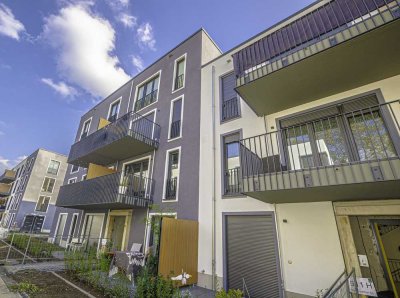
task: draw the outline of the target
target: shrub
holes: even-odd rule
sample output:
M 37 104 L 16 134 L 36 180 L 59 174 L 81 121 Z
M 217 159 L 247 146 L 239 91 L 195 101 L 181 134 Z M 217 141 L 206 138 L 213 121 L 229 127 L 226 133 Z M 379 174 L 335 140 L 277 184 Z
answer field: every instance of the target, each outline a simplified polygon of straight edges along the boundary
M 25 251 L 28 245 L 28 254 L 32 257 L 39 258 L 51 258 L 53 252 L 63 250 L 58 246 L 48 242 L 43 239 L 36 238 L 35 236 L 32 236 L 20 234 L 8 234 L 7 240 L 10 244 L 12 240 L 12 245 L 17 248 L 21 250 Z M 29 242 L 29 247 L 28 244 Z
M 218 291 L 215 296 L 217 298 L 241 298 L 243 297 L 243 293 L 242 291 L 238 289 L 234 290 L 235 289 L 229 289 L 227 293 L 223 288 L 222 290 Z
M 29 295 L 35 294 L 40 292 L 41 290 L 39 287 L 31 283 L 27 282 L 21 282 L 19 283 L 10 287 L 12 291 L 16 292 L 25 293 Z

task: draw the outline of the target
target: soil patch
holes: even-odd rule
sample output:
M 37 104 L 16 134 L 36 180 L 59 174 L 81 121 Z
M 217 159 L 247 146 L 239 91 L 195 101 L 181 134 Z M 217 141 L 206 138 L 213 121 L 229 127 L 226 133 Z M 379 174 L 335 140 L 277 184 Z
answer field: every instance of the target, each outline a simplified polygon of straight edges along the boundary
M 104 298 L 105 297 L 103 294 L 96 290 L 92 287 L 74 277 L 74 276 L 69 274 L 65 272 L 57 272 L 57 274 L 58 274 L 67 280 L 73 283 L 82 289 L 96 297 L 100 298 Z

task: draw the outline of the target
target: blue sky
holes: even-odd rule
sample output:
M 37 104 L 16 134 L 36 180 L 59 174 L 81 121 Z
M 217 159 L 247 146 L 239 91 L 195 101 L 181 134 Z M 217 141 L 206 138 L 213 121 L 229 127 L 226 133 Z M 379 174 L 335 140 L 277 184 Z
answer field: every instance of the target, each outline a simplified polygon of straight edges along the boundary
M 109 94 L 142 69 L 151 63 L 201 27 L 205 28 L 222 50 L 226 51 L 309 4 L 311 0 L 249 0 L 245 1 L 211 0 L 101 0 L 97 1 L 61 0 L 37 0 L 33 1 L 19 0 L 6 1 L 0 0 L 0 169 L 12 166 L 22 158 L 40 147 L 67 154 L 73 141 L 81 115 L 97 102 Z

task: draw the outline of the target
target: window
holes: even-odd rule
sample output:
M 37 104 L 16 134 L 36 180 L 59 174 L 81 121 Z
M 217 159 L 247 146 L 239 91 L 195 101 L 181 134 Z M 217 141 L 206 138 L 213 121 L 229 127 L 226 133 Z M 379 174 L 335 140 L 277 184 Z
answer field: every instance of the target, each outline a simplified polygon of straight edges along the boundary
M 50 197 L 48 196 L 40 196 L 36 206 L 36 211 L 41 212 L 46 212 L 47 210 L 50 199 Z
M 240 100 L 234 88 L 235 88 L 236 81 L 234 73 L 232 73 L 225 76 L 221 77 L 221 121 L 226 121 L 240 116 Z
M 169 135 L 169 139 L 172 139 L 177 138 L 181 136 L 182 124 L 183 104 L 183 98 L 179 98 L 179 99 L 174 100 L 171 102 L 170 121 Z
M 47 192 L 52 193 L 54 188 L 55 182 L 56 180 L 53 178 L 45 177 L 42 187 L 41 191 L 43 192 Z
M 72 178 L 68 180 L 68 184 L 72 184 L 77 182 L 77 178 L 75 177 L 76 178 Z
M 47 170 L 47 173 L 50 174 L 57 175 L 58 173 L 59 168 L 60 166 L 60 162 L 53 160 L 51 160 Z
M 240 194 L 240 185 L 239 180 L 240 169 L 239 148 L 239 144 L 240 134 L 236 133 L 231 135 L 225 136 L 223 138 L 224 172 L 224 195 Z
M 186 58 L 185 60 L 186 54 L 185 56 L 177 59 L 175 63 L 174 70 L 175 71 L 174 78 L 174 82 L 173 91 L 179 90 L 180 89 L 184 87 L 185 77 L 185 70 Z
M 117 119 L 120 107 L 121 100 L 119 98 L 117 101 L 111 104 L 108 117 L 108 121 L 113 122 Z
M 81 134 L 80 139 L 82 139 L 88 136 L 91 123 L 91 118 L 89 119 L 84 122 Z
M 356 161 L 378 160 L 397 156 L 396 152 L 383 117 L 386 108 L 378 105 L 378 101 L 375 95 L 368 95 L 336 106 L 332 106 L 281 121 L 281 126 L 283 130 L 287 168 L 294 170 L 315 167 L 345 164 Z
M 179 158 L 180 160 L 179 154 L 180 154 L 179 150 L 174 150 L 167 153 L 167 170 L 165 188 L 165 200 L 176 200 L 177 198 L 178 181 L 179 177 Z
M 82 175 L 82 181 L 85 181 L 87 178 L 87 174 L 83 174 L 85 175 Z
M 135 104 L 135 111 L 136 111 L 140 110 L 156 101 L 158 97 L 158 93 L 159 75 L 158 75 L 145 83 L 138 88 L 137 97 Z
M 79 166 L 73 165 L 72 164 L 71 172 L 72 173 L 70 174 L 75 173 L 79 171 Z

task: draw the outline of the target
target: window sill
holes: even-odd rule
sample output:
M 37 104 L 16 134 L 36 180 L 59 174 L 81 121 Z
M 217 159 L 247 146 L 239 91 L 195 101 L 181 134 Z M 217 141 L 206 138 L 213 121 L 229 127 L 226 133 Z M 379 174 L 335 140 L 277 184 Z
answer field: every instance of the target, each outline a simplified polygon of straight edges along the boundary
M 173 94 L 184 89 L 185 87 L 185 85 L 183 85 L 183 87 L 173 90 L 172 90 L 171 94 Z
M 220 124 L 224 124 L 230 122 L 241 118 L 241 114 L 237 115 L 237 116 L 226 119 L 222 119 L 220 120 Z
M 134 113 L 139 113 L 139 112 L 144 110 L 158 102 L 158 97 L 157 100 L 150 104 L 138 110 L 133 110 Z M 136 104 L 136 101 L 135 102 Z
M 248 197 L 246 195 L 239 193 L 236 194 L 224 194 L 220 197 L 223 199 L 233 199 L 237 198 L 239 199 Z
M 167 142 L 170 142 L 181 139 L 183 137 L 181 136 L 173 138 L 167 140 Z

